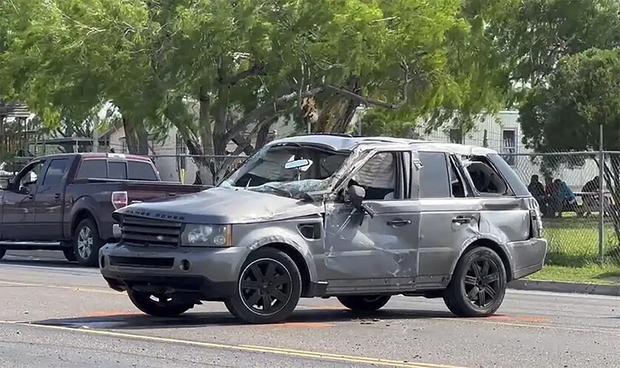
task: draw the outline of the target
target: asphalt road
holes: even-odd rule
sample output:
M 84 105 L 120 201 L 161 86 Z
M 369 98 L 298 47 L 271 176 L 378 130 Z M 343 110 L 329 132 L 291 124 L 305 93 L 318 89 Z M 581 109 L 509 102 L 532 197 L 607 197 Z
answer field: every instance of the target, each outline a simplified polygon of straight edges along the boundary
M 496 316 L 482 319 L 465 319 L 453 317 L 440 300 L 396 297 L 381 311 L 368 315 L 352 314 L 333 299 L 302 300 L 291 320 L 283 325 L 241 325 L 218 303 L 209 303 L 196 307 L 181 318 L 167 319 L 144 316 L 133 307 L 125 295 L 108 289 L 96 269 L 85 269 L 66 263 L 59 254 L 47 252 L 9 253 L 0 266 L 0 367 L 188 367 L 221 366 L 244 367 L 391 366 L 416 368 L 443 367 L 620 367 L 620 298 L 513 291 L 509 291 L 504 304 Z

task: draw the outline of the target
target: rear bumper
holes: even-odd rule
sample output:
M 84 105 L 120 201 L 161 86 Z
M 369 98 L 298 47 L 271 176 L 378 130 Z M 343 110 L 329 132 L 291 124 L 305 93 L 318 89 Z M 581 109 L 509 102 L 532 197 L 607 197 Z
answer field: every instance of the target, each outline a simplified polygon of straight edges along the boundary
M 519 279 L 541 270 L 544 264 L 548 247 L 547 240 L 537 238 L 524 241 L 508 243 L 512 257 L 512 269 L 513 279 Z
M 203 300 L 222 300 L 234 293 L 239 272 L 241 267 L 247 256 L 248 250 L 240 247 L 220 248 L 185 248 L 131 247 L 120 243 L 118 244 L 108 244 L 100 249 L 99 259 L 101 272 L 111 288 L 120 291 L 131 289 L 166 294 L 191 294 Z

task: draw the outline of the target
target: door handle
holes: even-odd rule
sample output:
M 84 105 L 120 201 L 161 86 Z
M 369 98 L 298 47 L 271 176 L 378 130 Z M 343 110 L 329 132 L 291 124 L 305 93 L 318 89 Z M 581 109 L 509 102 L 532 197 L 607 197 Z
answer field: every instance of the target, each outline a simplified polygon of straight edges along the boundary
M 387 222 L 387 225 L 394 227 L 399 227 L 409 225 L 413 222 L 411 220 L 399 219 L 394 219 Z
M 61 194 L 60 193 L 56 193 L 54 196 L 55 201 L 56 200 L 59 200 L 61 198 Z
M 458 216 L 452 219 L 452 223 L 459 224 L 466 224 L 470 223 L 474 220 L 472 217 Z

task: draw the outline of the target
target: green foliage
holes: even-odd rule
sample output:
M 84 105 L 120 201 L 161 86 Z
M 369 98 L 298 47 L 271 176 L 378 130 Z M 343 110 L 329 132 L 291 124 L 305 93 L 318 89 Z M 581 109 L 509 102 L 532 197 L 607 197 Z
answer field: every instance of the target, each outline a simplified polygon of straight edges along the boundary
M 599 125 L 603 124 L 606 148 L 612 150 L 620 150 L 620 50 L 601 50 L 593 49 L 561 60 L 557 68 L 549 77 L 549 84 L 535 88 L 529 93 L 520 113 L 520 117 L 526 145 L 539 151 L 597 149 L 599 140 Z

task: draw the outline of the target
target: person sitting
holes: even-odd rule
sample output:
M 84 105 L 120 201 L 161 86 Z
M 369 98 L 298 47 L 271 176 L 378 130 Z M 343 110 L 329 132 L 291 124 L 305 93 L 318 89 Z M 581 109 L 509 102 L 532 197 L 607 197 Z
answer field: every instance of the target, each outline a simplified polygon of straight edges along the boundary
M 553 177 L 546 177 L 545 180 L 546 185 L 545 188 L 545 210 L 542 214 L 546 217 L 555 217 L 556 213 L 560 211 L 561 203 L 559 193 L 559 189 L 554 181 Z
M 600 181 L 598 175 L 591 180 L 586 183 L 582 189 L 583 194 L 582 196 L 583 202 L 585 209 L 584 217 L 586 217 L 598 210 L 599 206 L 598 195 L 600 188 Z
M 558 209 L 557 213 L 557 217 L 562 217 L 562 212 L 569 211 L 575 211 L 577 202 L 576 197 L 572 190 L 568 186 L 565 182 L 560 179 L 556 179 L 554 182 L 558 189 L 558 195 L 560 203 L 559 211 Z
M 539 180 L 539 175 L 532 175 L 530 182 L 527 188 L 531 195 L 536 199 L 542 212 L 544 212 L 545 202 L 545 190 L 542 183 Z

